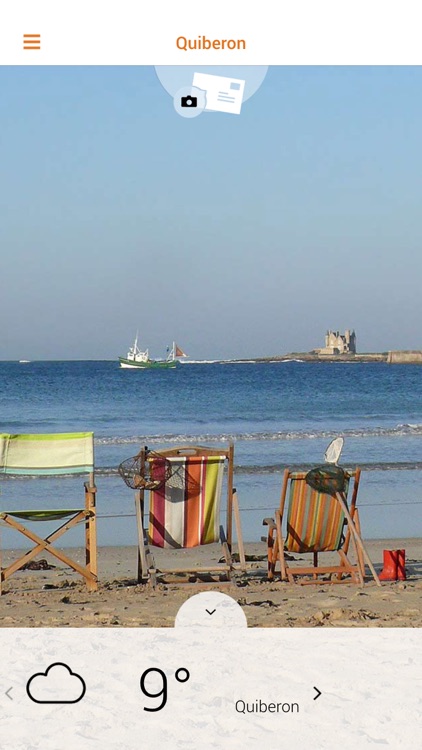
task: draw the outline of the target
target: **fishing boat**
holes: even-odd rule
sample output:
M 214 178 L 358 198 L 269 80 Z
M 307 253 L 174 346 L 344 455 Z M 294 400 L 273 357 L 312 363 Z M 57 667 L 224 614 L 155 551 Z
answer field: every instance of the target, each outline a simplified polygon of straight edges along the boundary
M 168 346 L 168 355 L 166 359 L 150 359 L 148 349 L 142 351 L 138 346 L 138 333 L 135 338 L 134 345 L 130 348 L 126 357 L 119 357 L 120 367 L 134 369 L 172 369 L 176 367 L 180 357 L 187 356 L 174 341 L 171 351 Z
M 167 361 L 175 362 L 173 361 L 179 362 L 181 358 L 184 358 L 188 356 L 173 340 L 172 348 L 167 347 Z

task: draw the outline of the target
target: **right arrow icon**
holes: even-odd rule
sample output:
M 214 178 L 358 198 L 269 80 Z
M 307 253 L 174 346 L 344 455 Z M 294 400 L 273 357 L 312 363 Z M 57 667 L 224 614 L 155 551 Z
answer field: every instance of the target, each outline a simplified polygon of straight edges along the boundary
M 313 700 L 317 700 L 320 696 L 322 694 L 321 691 L 319 691 L 317 687 L 313 686 L 315 687 L 313 688 L 316 692 L 316 694 L 313 699 Z

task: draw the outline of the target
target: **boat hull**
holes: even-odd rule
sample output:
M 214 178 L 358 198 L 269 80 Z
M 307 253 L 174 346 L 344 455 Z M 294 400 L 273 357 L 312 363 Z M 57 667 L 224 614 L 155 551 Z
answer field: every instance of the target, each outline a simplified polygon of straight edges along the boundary
M 130 369 L 140 369 L 144 370 L 151 369 L 172 369 L 176 368 L 176 361 L 161 361 L 149 360 L 145 362 L 138 362 L 121 357 L 119 358 L 120 367 Z

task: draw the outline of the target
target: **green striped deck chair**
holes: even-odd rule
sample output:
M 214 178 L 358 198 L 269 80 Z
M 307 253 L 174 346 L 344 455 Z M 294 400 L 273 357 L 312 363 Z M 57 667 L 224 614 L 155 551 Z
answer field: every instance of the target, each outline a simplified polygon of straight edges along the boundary
M 268 576 L 271 581 L 274 577 L 277 563 L 280 563 L 281 579 L 292 583 L 302 577 L 301 583 L 328 583 L 334 583 L 351 582 L 362 584 L 364 579 L 364 563 L 361 549 L 355 543 L 356 534 L 360 535 L 359 514 L 356 506 L 360 477 L 360 469 L 350 472 L 345 472 L 345 485 L 341 497 L 346 504 L 346 509 L 354 526 L 353 533 L 337 495 L 325 493 L 312 488 L 306 481 L 307 474 L 303 472 L 292 472 L 287 468 L 284 473 L 279 509 L 276 512 L 275 519 L 264 519 L 264 525 L 268 526 L 267 550 L 268 554 Z M 304 555 L 311 552 L 313 560 L 312 566 L 290 565 L 292 554 Z M 326 552 L 337 553 L 339 558 L 336 563 L 319 566 L 319 554 Z M 348 555 L 349 547 L 352 542 L 356 560 L 353 564 Z M 349 507 L 346 500 L 351 494 L 351 501 Z
M 96 513 L 96 489 L 94 479 L 94 463 L 93 432 L 81 433 L 51 434 L 0 434 L 0 473 L 5 477 L 42 477 L 79 474 L 86 474 L 90 477 L 84 484 L 84 502 L 82 507 L 62 508 L 51 510 L 30 507 L 26 510 L 0 510 L 0 520 L 4 525 L 21 533 L 35 545 L 7 567 L 1 568 L 0 587 L 13 574 L 41 553 L 48 552 L 81 575 L 84 579 L 89 590 L 97 590 Z M 85 527 L 86 564 L 84 567 L 53 545 L 64 533 L 83 521 Z M 44 539 L 26 524 L 56 521 L 64 522 Z M 7 494 L 7 482 L 3 481 L 2 495 Z
M 246 568 L 237 495 L 233 485 L 233 444 L 227 450 L 198 447 L 180 447 L 149 454 L 147 448 L 139 453 L 141 465 L 152 460 L 151 472 L 158 483 L 157 487 L 149 490 L 139 489 L 135 496 L 139 543 L 138 568 L 138 581 L 143 582 L 150 581 L 154 586 L 158 572 L 150 547 L 179 550 L 220 542 L 222 546 L 223 562 L 202 567 L 181 567 L 159 570 L 160 574 L 171 573 L 213 574 L 218 572 L 228 578 L 235 567 Z M 226 485 L 227 489 L 226 518 L 225 526 L 221 524 L 220 516 L 223 482 L 223 476 L 226 469 L 227 473 Z M 238 567 L 232 560 L 232 526 L 233 516 L 235 522 L 240 563 Z M 148 513 L 145 513 L 145 499 L 148 491 Z

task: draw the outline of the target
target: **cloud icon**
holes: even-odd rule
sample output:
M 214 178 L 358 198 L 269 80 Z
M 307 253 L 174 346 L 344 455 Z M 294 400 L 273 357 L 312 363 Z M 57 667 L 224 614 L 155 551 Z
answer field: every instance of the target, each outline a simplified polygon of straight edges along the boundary
M 71 704 L 79 702 L 84 696 L 86 691 L 86 686 L 85 682 L 81 676 L 72 672 L 69 666 L 61 662 L 57 662 L 52 664 L 46 669 L 45 673 L 37 673 L 31 676 L 28 681 L 26 687 L 26 691 L 30 699 L 36 703 L 45 704 Z

